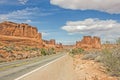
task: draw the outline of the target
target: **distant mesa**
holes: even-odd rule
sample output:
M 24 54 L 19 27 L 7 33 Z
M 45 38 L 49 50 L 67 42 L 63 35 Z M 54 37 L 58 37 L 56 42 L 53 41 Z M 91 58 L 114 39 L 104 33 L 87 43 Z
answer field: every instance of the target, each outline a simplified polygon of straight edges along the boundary
M 53 39 L 49 40 L 43 40 L 43 45 L 47 48 L 52 47 L 58 49 L 62 49 L 63 47 L 62 43 L 56 44 L 56 41 Z M 54 45 L 55 45 L 55 46 L 54 47 Z
M 101 49 L 101 42 L 99 37 L 95 36 L 94 37 L 88 36 L 84 36 L 82 40 L 80 41 L 76 41 L 76 48 L 82 48 L 86 50 L 93 49 Z

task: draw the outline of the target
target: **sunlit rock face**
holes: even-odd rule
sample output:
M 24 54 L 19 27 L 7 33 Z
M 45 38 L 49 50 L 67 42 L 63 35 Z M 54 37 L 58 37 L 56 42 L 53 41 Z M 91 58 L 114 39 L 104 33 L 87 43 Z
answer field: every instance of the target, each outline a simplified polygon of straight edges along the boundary
M 24 23 L 21 23 L 21 24 L 8 21 L 3 21 L 5 22 L 0 23 L 0 41 L 3 43 L 7 44 L 22 45 L 31 46 L 42 47 L 43 46 L 42 43 L 42 37 L 41 33 L 38 32 L 37 28 Z
M 88 36 L 84 36 L 82 40 L 81 41 L 77 41 L 76 44 L 77 49 L 78 48 L 82 48 L 86 50 L 91 49 L 101 49 L 101 42 L 99 37 L 95 36 L 94 37 Z
M 23 23 L 20 24 L 12 22 L 5 21 L 5 22 L 0 23 L 0 34 L 2 35 L 11 36 L 24 37 L 32 38 L 41 39 L 41 33 L 38 33 L 38 31 L 36 27 L 33 27 L 27 24 Z

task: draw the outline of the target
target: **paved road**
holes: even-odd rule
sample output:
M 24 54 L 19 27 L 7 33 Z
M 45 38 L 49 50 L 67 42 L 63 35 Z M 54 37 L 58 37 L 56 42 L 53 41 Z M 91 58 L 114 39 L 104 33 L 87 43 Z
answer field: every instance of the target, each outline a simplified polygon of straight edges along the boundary
M 27 73 L 33 70 L 46 64 L 56 59 L 65 55 L 65 53 L 58 53 L 60 54 L 56 54 L 48 56 L 43 57 L 39 57 L 28 59 L 14 61 L 12 62 L 0 63 L 0 80 L 13 80 L 20 76 L 22 76 L 22 75 Z

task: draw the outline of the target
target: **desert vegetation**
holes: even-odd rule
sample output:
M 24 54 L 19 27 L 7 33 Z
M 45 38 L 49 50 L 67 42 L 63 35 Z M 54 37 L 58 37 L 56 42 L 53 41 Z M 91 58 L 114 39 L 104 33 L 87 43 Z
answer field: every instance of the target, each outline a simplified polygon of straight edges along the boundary
M 70 55 L 73 56 L 78 54 L 82 54 L 84 51 L 84 49 L 80 48 L 75 48 L 70 50 Z
M 84 56 L 81 58 L 84 60 L 94 60 L 98 62 L 102 63 L 102 65 L 106 68 L 106 72 L 107 71 L 109 75 L 113 76 L 120 77 L 120 66 L 119 68 L 120 64 L 120 38 L 116 40 L 116 44 L 114 44 L 112 48 L 107 46 L 103 49 L 100 51 L 95 50 L 91 51 L 84 51 L 83 54 Z M 107 43 L 106 45 L 111 45 Z
M 82 55 L 81 58 L 83 60 L 92 60 L 98 63 L 100 63 L 101 66 L 105 69 L 105 73 L 108 73 L 108 75 L 120 78 L 120 38 L 118 38 L 115 43 L 116 44 L 110 44 L 110 41 L 108 44 L 108 42 L 105 44 L 103 45 L 105 45 L 104 48 L 103 48 L 100 50 L 95 49 L 89 50 L 84 50 L 80 48 L 76 48 L 71 50 L 70 53 L 70 55 L 74 56 L 78 55 Z
M 54 48 L 44 49 L 46 48 L 40 48 L 27 46 L 23 45 L 21 46 L 17 46 L 13 44 L 8 45 L 7 46 L 5 45 L 1 45 L 0 48 L 0 62 L 9 61 L 23 59 L 35 57 L 40 56 L 44 56 L 49 55 L 56 54 L 56 52 Z

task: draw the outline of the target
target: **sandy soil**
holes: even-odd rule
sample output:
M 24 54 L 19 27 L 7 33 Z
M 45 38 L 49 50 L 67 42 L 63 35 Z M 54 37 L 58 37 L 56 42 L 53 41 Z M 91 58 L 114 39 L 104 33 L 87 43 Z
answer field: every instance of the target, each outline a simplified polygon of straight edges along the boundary
M 74 66 L 75 74 L 77 78 L 77 80 L 117 80 L 117 78 L 109 76 L 106 72 L 104 67 L 99 63 L 92 60 L 83 60 L 81 59 L 82 55 L 77 55 L 76 57 L 75 55 L 74 62 Z

